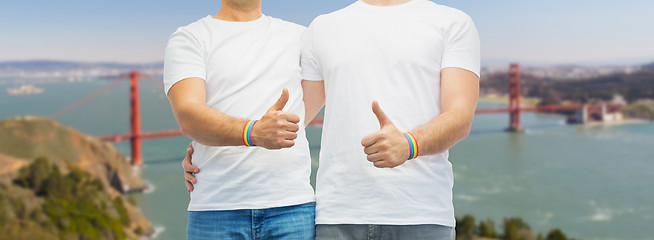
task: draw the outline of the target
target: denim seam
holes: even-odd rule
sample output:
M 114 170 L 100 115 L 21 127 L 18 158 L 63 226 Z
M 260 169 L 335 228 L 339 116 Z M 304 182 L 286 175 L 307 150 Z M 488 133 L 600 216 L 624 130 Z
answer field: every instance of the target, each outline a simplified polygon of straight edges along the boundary
M 268 212 L 264 210 L 263 211 L 260 231 L 260 236 L 265 232 L 266 218 L 268 214 Z
M 251 236 L 251 239 L 256 239 L 256 235 L 255 222 L 254 210 L 250 210 L 251 224 L 250 232 Z

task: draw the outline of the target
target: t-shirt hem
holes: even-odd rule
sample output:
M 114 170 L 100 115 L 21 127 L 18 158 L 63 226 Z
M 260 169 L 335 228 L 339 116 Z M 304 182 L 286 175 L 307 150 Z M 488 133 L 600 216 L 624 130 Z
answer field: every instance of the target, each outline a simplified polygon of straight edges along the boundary
M 329 219 L 321 218 L 316 220 L 316 225 L 321 224 L 329 225 L 336 224 L 365 224 L 388 225 L 415 225 L 432 224 L 445 226 L 450 227 L 455 227 L 455 220 L 451 219 L 434 218 L 426 219 L 410 219 L 406 218 L 398 219 L 348 219 L 344 218 L 334 219 Z
M 167 95 L 170 89 L 177 83 L 185 79 L 190 78 L 198 78 L 205 80 L 205 76 L 196 74 L 185 74 L 183 75 L 177 75 L 166 78 L 172 81 L 168 81 L 172 83 L 169 84 L 165 83 L 165 94 Z
M 288 200 L 272 202 L 249 203 L 227 204 L 189 204 L 187 211 L 217 211 L 228 210 L 251 209 L 262 209 L 280 207 L 290 206 L 303 204 L 311 202 L 315 202 L 315 197 L 303 197 L 299 198 L 289 199 Z
M 481 77 L 480 74 L 480 70 L 478 66 L 470 65 L 472 64 L 456 63 L 449 63 L 451 64 L 444 65 L 440 68 L 442 69 L 454 67 L 452 68 L 459 68 L 464 69 L 470 71 L 474 73 L 479 77 Z
M 302 73 L 302 76 L 303 80 L 312 81 L 324 81 L 323 76 L 315 74 Z

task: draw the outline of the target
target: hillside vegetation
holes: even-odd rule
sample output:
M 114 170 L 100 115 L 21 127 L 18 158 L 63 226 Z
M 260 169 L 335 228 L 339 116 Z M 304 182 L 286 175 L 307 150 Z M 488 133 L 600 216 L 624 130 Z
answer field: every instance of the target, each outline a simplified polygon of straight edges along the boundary
M 569 238 L 559 229 L 552 229 L 545 235 L 532 231 L 529 225 L 520 218 L 507 218 L 503 220 L 502 232 L 497 231 L 494 221 L 490 219 L 480 221 L 478 225 L 472 215 L 466 215 L 461 218 L 456 218 L 456 240 L 574 240 L 573 238 Z
M 628 117 L 635 118 L 654 120 L 654 100 L 640 100 L 628 105 L 622 109 L 623 114 Z
M 61 125 L 49 119 L 26 117 L 0 121 L 0 221 L 0 239 L 139 239 L 152 233 L 154 229 L 132 201 L 126 200 L 125 193 L 146 189 L 142 179 L 132 173 L 131 167 L 126 158 L 110 145 Z
M 523 73 L 521 79 L 523 96 L 542 99 L 544 103 L 553 104 L 566 100 L 571 101 L 585 103 L 594 99 L 605 100 L 611 100 L 615 94 L 619 94 L 625 97 L 625 99 L 631 103 L 641 99 L 654 99 L 654 72 L 649 65 L 638 72 L 629 74 L 623 73 L 619 73 L 587 79 L 577 80 L 563 80 L 543 79 L 535 77 L 527 73 Z M 491 89 L 500 93 L 508 94 L 508 73 L 498 73 L 489 75 L 483 78 L 480 83 L 483 90 L 487 90 Z

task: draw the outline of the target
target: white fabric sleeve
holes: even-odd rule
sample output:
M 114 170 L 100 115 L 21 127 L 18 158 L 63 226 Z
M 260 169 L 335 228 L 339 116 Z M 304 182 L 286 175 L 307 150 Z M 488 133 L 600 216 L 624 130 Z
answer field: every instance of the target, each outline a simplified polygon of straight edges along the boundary
M 301 69 L 302 67 L 302 77 L 304 80 L 315 81 L 320 81 L 324 80 L 324 79 L 320 65 L 314 54 L 314 38 L 313 31 L 315 20 L 313 22 L 305 33 L 302 40 Z
M 469 16 L 462 12 L 457 12 L 461 16 L 453 16 L 454 19 L 458 19 L 453 23 L 445 37 L 444 42 L 444 52 L 442 58 L 441 68 L 455 67 L 468 70 L 480 76 L 481 63 L 480 62 L 480 41 L 478 33 L 473 21 Z
M 171 87 L 178 82 L 187 78 L 196 77 L 206 80 L 206 76 L 205 57 L 198 41 L 194 36 L 181 28 L 171 35 L 165 51 L 164 64 L 164 81 L 165 93 L 167 94 Z

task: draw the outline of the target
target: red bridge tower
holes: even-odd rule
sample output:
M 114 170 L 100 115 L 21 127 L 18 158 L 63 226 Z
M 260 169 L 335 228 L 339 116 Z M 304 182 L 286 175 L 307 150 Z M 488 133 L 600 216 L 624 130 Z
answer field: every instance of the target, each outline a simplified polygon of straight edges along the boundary
M 522 131 L 521 120 L 520 118 L 521 114 L 520 102 L 521 92 L 521 88 L 520 84 L 521 80 L 520 73 L 520 65 L 515 63 L 510 65 L 509 76 L 509 93 L 510 97 L 509 102 L 509 108 L 510 122 L 508 130 L 514 132 Z
M 133 71 L 130 74 L 131 79 L 130 84 L 130 112 L 131 134 L 130 138 L 131 144 L 131 157 L 132 165 L 138 166 L 142 165 L 141 142 L 142 142 L 141 129 L 140 105 L 139 100 L 139 88 L 138 84 L 139 76 L 138 72 Z

